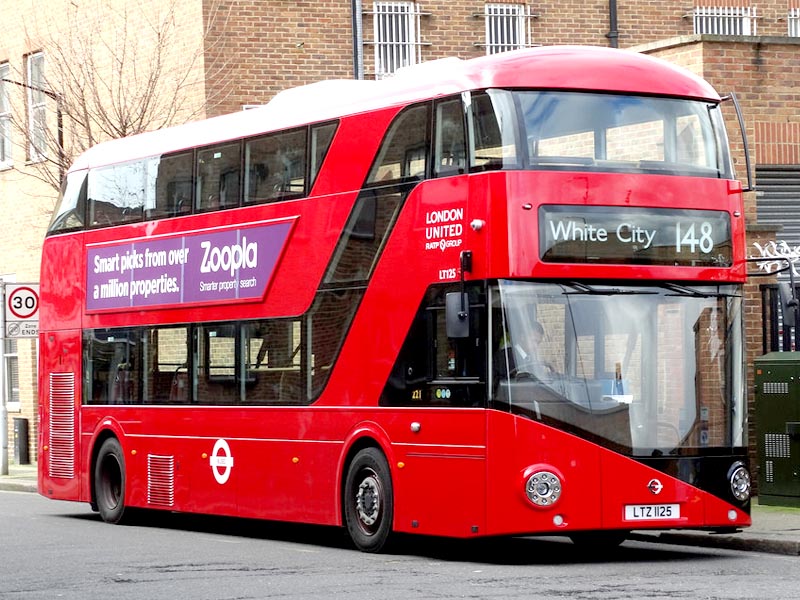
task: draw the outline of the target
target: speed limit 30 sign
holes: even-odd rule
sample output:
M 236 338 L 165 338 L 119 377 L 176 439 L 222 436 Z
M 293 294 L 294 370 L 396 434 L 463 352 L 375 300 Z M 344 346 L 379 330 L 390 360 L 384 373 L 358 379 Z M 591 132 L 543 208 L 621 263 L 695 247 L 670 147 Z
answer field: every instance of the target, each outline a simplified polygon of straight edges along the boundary
M 36 337 L 38 332 L 39 288 L 39 284 L 5 284 L 5 311 L 6 337 L 10 338 L 25 337 Z

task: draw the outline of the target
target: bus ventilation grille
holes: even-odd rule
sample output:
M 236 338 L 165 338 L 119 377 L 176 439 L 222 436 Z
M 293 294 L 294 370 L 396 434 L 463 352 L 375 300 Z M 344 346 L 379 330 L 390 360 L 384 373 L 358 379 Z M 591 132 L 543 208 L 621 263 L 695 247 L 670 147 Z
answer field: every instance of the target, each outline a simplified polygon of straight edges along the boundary
M 74 479 L 75 445 L 75 378 L 74 373 L 51 373 L 49 380 L 49 437 L 48 441 L 49 449 L 49 476 L 53 478 Z
M 148 479 L 147 498 L 148 504 L 156 506 L 171 507 L 174 505 L 174 457 L 148 454 Z

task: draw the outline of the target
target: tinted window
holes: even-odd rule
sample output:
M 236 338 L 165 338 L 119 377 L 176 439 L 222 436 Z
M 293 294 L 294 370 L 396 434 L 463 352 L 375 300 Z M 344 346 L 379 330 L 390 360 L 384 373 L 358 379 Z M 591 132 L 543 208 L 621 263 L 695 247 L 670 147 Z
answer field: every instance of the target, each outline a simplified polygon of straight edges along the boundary
M 239 179 L 240 161 L 240 146 L 238 142 L 198 150 L 197 155 L 196 206 L 199 211 L 215 210 L 235 207 L 239 205 L 240 187 Z
M 363 281 L 368 279 L 376 265 L 379 254 L 403 203 L 407 190 L 402 190 L 397 187 L 370 189 L 362 191 L 355 204 L 330 264 L 325 279 L 327 284 Z
M 464 129 L 464 116 L 462 103 L 460 97 L 437 103 L 435 111 L 435 137 L 434 176 L 438 177 L 458 174 L 466 172 L 466 139 Z
M 367 184 L 395 182 L 404 180 L 425 178 L 427 172 L 429 105 L 425 104 L 412 107 L 402 112 L 393 122 L 380 147 L 377 158 L 367 179 Z
M 149 329 L 145 330 L 147 365 L 147 383 L 145 391 L 145 403 L 157 403 L 184 404 L 191 400 L 191 383 L 189 377 L 189 326 L 177 326 Z
M 311 131 L 310 166 L 310 179 L 309 188 L 312 187 L 321 168 L 324 159 L 328 151 L 337 127 L 336 122 L 319 126 L 312 127 Z
M 88 178 L 89 222 L 91 226 L 106 226 L 142 220 L 146 195 L 154 188 L 154 174 L 150 160 L 133 162 L 90 170 Z
M 85 350 L 86 354 L 84 404 L 132 404 L 141 402 L 142 380 L 142 342 L 139 329 L 89 330 L 84 335 Z
M 306 128 L 298 130 L 271 135 L 245 142 L 245 175 L 246 203 L 257 203 L 274 201 L 284 199 L 301 197 L 305 194 L 306 149 Z
M 523 131 L 526 137 L 526 147 L 532 168 L 567 168 L 573 170 L 585 170 L 667 174 L 710 177 L 730 177 L 730 167 L 724 131 L 716 105 L 698 101 L 623 95 L 565 92 L 518 91 L 513 93 L 520 111 Z
M 458 291 L 457 286 L 437 286 L 430 289 L 410 327 L 380 401 L 382 405 L 401 406 L 440 406 L 483 407 L 486 401 L 486 356 L 485 345 L 486 333 L 485 302 L 483 293 L 479 286 L 468 286 L 470 310 L 470 337 L 456 339 L 447 337 L 445 306 L 446 293 Z
M 516 113 L 511 93 L 503 90 L 489 90 L 485 92 L 474 94 L 471 99 L 471 163 L 474 169 L 485 170 L 507 168 L 514 168 L 519 166 L 516 137 Z
M 49 233 L 75 230 L 83 227 L 85 222 L 86 200 L 86 192 L 87 170 L 69 173 L 66 177 L 62 187 L 59 203 L 54 213 L 48 229 Z
M 165 155 L 158 159 L 153 159 L 157 174 L 154 199 L 152 203 L 148 205 L 146 212 L 146 218 L 151 219 L 173 217 L 191 212 L 193 164 L 193 152 L 185 152 L 180 154 Z
M 302 328 L 300 319 L 281 319 L 275 320 L 248 322 L 243 324 L 243 331 L 247 379 L 245 402 L 252 404 L 298 404 L 305 395 L 299 392 L 300 383 L 303 379 L 301 375 L 301 350 Z

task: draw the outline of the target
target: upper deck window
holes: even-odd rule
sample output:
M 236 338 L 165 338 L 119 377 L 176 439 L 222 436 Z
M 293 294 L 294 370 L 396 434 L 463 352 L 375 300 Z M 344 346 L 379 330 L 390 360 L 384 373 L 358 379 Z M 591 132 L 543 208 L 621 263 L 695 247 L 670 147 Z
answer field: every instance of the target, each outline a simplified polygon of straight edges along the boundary
M 89 221 L 90 226 L 107 226 L 142 220 L 146 196 L 152 196 L 155 182 L 153 161 L 136 161 L 90 170 L 88 179 Z
M 464 127 L 464 114 L 461 97 L 444 99 L 436 104 L 434 132 L 435 137 L 434 152 L 434 176 L 440 177 L 464 173 L 466 169 L 466 139 Z
M 197 151 L 196 200 L 196 210 L 202 211 L 236 207 L 239 203 L 240 143 L 236 143 L 213 146 Z
M 87 227 L 102 227 L 240 207 L 244 188 L 244 203 L 253 204 L 298 198 L 309 194 L 333 141 L 339 122 L 328 122 L 257 137 L 230 141 L 219 144 L 93 168 L 69 174 L 47 233 L 63 232 Z M 86 187 L 83 183 L 88 179 L 88 209 Z
M 146 215 L 148 219 L 152 219 L 179 216 L 191 212 L 193 155 L 192 151 L 173 154 L 164 155 L 159 158 L 152 159 L 157 172 L 154 198 L 148 198 L 146 205 Z
M 471 101 L 470 140 L 470 162 L 473 168 L 479 170 L 487 170 L 505 168 L 519 168 L 518 156 L 517 125 L 516 111 L 512 93 L 504 90 L 489 90 L 473 95 Z
M 428 132 L 429 108 L 427 104 L 413 106 L 406 110 L 396 118 L 385 137 L 367 180 L 368 184 L 384 183 L 422 179 L 426 176 L 428 153 Z
M 85 224 L 86 192 L 87 170 L 69 172 L 63 182 L 59 204 L 53 215 L 51 222 L 48 228 L 48 232 L 61 232 L 82 229 Z
M 724 178 L 731 178 L 731 168 L 722 118 L 716 105 L 699 101 L 605 94 L 558 92 L 523 91 L 514 93 L 525 138 L 524 150 L 531 168 L 550 168 L 626 172 L 648 172 L 662 174 Z M 511 110 L 508 106 L 495 103 L 496 109 Z
M 304 196 L 305 190 L 306 152 L 306 128 L 275 134 L 247 141 L 245 145 L 245 203 L 267 202 Z

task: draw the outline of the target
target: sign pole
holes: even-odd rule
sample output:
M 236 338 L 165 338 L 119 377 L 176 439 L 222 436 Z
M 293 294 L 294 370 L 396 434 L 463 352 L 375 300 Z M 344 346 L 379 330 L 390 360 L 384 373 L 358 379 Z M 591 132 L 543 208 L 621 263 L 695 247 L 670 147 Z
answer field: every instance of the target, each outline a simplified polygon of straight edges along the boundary
M 8 416 L 7 403 L 6 368 L 5 354 L 6 336 L 5 309 L 0 312 L 0 330 L 2 333 L 0 337 L 0 343 L 2 346 L 0 349 L 0 475 L 9 475 L 8 452 Z M 0 298 L 2 298 L 3 307 L 5 307 L 6 295 L 5 282 L 0 279 Z
M 0 278 L 0 298 L 2 302 L 3 309 L 0 313 L 0 468 L 0 475 L 8 475 L 8 437 L 8 397 L 9 393 L 6 353 L 6 343 L 8 339 L 25 338 L 38 338 L 39 284 L 8 284 Z

